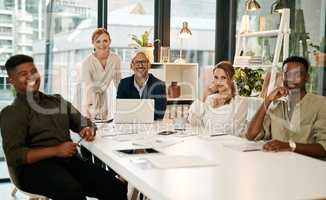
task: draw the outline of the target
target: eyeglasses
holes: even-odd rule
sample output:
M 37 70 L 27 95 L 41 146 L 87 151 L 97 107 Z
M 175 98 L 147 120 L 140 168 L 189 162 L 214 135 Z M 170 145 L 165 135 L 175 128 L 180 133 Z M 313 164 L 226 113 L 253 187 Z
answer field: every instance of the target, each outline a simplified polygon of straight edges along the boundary
M 133 63 L 134 65 L 138 65 L 138 66 L 142 65 L 142 66 L 147 64 L 150 63 L 146 60 L 137 60 L 139 61 L 134 61 Z

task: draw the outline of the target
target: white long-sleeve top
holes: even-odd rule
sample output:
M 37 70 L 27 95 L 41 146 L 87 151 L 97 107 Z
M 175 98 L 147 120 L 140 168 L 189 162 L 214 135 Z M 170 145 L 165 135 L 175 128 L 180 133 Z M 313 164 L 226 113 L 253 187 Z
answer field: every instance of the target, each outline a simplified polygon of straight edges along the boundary
M 188 120 L 191 125 L 197 126 L 201 126 L 205 127 L 206 131 L 210 132 L 211 134 L 218 133 L 225 133 L 234 135 L 238 136 L 242 136 L 245 132 L 247 127 L 247 120 L 248 104 L 245 98 L 239 96 L 235 96 L 230 102 L 229 104 L 224 105 L 217 108 L 212 108 L 210 101 L 214 98 L 214 94 L 207 97 L 205 102 L 199 101 L 201 100 L 196 100 L 190 107 L 189 111 Z
M 90 114 L 92 118 L 102 119 L 107 119 L 108 115 L 108 99 L 107 90 L 113 80 L 113 82 L 116 89 L 121 79 L 121 61 L 118 55 L 112 52 L 110 52 L 105 68 L 103 68 L 100 62 L 93 53 L 86 57 L 81 66 L 81 76 L 80 80 L 81 92 L 81 110 L 84 115 Z

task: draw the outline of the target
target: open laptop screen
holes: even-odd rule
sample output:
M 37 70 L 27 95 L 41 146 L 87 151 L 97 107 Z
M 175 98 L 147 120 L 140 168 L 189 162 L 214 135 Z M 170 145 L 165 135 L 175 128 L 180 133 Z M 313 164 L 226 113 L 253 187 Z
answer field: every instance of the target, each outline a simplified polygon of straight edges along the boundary
M 154 99 L 117 99 L 116 102 L 116 108 L 114 118 L 114 122 L 117 123 L 153 123 L 154 121 Z

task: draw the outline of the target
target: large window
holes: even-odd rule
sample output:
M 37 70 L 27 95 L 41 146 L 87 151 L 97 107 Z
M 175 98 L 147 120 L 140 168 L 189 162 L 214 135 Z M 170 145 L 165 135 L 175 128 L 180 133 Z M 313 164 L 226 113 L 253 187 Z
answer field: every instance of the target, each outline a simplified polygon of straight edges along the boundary
M 85 57 L 92 51 L 91 35 L 97 26 L 97 1 L 77 0 L 56 0 L 52 5 L 48 4 L 47 7 L 51 6 L 52 12 L 46 13 L 47 22 L 44 25 L 44 34 L 46 35 L 33 46 L 34 50 L 33 54 L 37 64 L 41 67 L 44 73 L 48 73 L 50 75 L 44 74 L 44 78 L 47 79 L 47 85 L 44 86 L 48 93 L 59 93 L 68 100 L 73 101 L 75 96 L 76 88 L 79 78 L 80 64 Z M 51 24 L 48 23 L 51 19 Z
M 190 0 L 186 1 L 182 0 L 172 0 L 171 3 L 171 40 L 170 44 L 172 52 L 171 53 L 171 60 L 172 62 L 179 58 L 180 53 L 179 51 L 181 47 L 184 51 L 182 57 L 187 61 L 185 62 L 199 63 L 199 66 L 202 67 L 214 65 L 215 34 L 216 0 Z M 189 28 L 193 35 L 187 39 L 183 39 L 181 43 L 181 37 L 179 37 L 179 33 L 182 27 L 183 22 L 187 22 Z
M 9 0 L 0 0 L 0 64 L 1 68 L 0 73 L 0 110 L 5 106 L 11 103 L 13 99 L 13 93 L 10 89 L 6 72 L 2 66 L 9 57 L 15 54 L 26 54 L 34 57 L 35 63 L 40 71 L 42 78 L 41 90 L 43 90 L 45 79 L 49 80 L 47 86 L 47 92 L 54 93 L 58 93 L 69 100 L 73 99 L 78 72 L 79 68 L 79 64 L 92 49 L 90 38 L 91 34 L 97 26 L 97 1 L 89 0 L 21 0 L 17 1 Z
M 120 56 L 122 63 L 123 76 L 129 75 L 130 71 L 129 69 L 131 58 L 136 49 L 132 47 L 131 33 L 139 37 L 146 31 L 150 31 L 150 42 L 153 42 L 154 34 L 154 0 L 128 0 L 124 1 L 118 0 L 108 0 L 108 29 L 110 33 L 112 38 L 112 42 L 111 46 L 112 50 Z

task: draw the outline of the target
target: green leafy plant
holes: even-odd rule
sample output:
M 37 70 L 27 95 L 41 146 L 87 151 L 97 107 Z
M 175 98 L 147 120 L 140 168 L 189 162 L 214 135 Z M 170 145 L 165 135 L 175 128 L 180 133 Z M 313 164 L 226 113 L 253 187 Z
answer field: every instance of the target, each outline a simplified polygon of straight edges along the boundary
M 130 34 L 132 42 L 130 42 L 132 43 L 128 45 L 133 48 L 146 47 L 153 47 L 153 43 L 152 44 L 149 40 L 149 38 L 151 34 L 151 29 L 147 31 L 143 31 L 145 32 L 139 36 L 141 37 L 138 37 L 138 36 L 134 34 Z M 161 40 L 157 39 L 153 42 L 155 43 L 155 42 L 159 42 Z
M 238 91 L 240 96 L 252 96 L 253 91 L 254 92 L 260 92 L 262 88 L 263 80 L 263 76 L 264 70 L 262 69 L 256 69 L 246 68 L 248 67 L 243 68 L 237 67 L 235 70 L 235 80 L 237 85 Z M 257 95 L 254 96 L 258 96 L 258 93 Z

